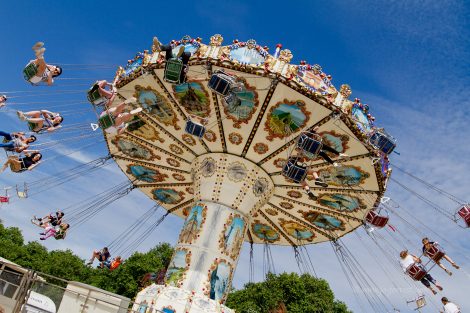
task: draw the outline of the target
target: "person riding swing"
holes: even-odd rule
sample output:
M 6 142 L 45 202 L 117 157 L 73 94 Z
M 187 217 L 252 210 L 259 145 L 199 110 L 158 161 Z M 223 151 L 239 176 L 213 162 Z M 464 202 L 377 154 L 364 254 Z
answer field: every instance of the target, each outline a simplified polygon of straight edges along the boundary
M 191 56 L 191 52 L 186 52 L 184 45 L 180 46 L 176 55 L 173 54 L 173 47 L 170 45 L 162 45 L 159 41 L 157 37 L 153 37 L 153 44 L 157 51 L 164 51 L 165 53 L 166 64 L 164 77 L 167 82 L 174 84 L 183 84 L 186 80 L 186 76 L 188 69 L 188 63 Z
M 422 249 L 423 254 L 431 259 L 449 275 L 452 275 L 452 272 L 445 267 L 440 261 L 443 259 L 447 260 L 454 268 L 459 269 L 460 267 L 448 256 L 445 253 L 439 246 L 437 242 L 432 242 L 426 237 L 422 239 L 423 246 Z
M 443 289 L 441 285 L 428 273 L 422 264 L 421 259 L 411 254 L 406 250 L 400 252 L 400 264 L 406 274 L 407 273 L 413 279 L 421 282 L 425 286 L 430 289 L 433 294 L 438 294 L 431 286 L 433 283 L 441 292 Z
M 40 162 L 42 158 L 42 154 L 35 150 L 36 151 L 31 151 L 27 153 L 24 153 L 25 157 L 13 156 L 9 156 L 7 161 L 0 170 L 0 174 L 2 172 L 9 166 L 11 171 L 16 173 L 20 173 L 25 171 L 34 169 Z
M 8 133 L 0 130 L 0 136 L 3 136 L 4 138 L 3 142 L 0 142 L 0 147 L 5 149 L 7 151 L 19 153 L 24 152 L 29 148 L 29 144 L 35 142 L 37 138 L 33 135 L 27 138 L 23 132 Z
M 46 131 L 51 132 L 62 127 L 61 124 L 64 119 L 59 113 L 55 113 L 47 110 L 41 110 L 39 111 L 33 111 L 27 112 L 17 111 L 17 114 L 20 119 L 28 122 L 28 126 L 31 131 L 36 133 L 40 133 Z
M 23 71 L 24 78 L 34 86 L 38 86 L 42 82 L 46 83 L 49 87 L 52 85 L 54 81 L 53 78 L 60 76 L 62 73 L 62 67 L 46 64 L 44 58 L 44 54 L 45 50 L 43 42 L 38 42 L 31 48 L 35 51 L 36 59 L 29 62 Z

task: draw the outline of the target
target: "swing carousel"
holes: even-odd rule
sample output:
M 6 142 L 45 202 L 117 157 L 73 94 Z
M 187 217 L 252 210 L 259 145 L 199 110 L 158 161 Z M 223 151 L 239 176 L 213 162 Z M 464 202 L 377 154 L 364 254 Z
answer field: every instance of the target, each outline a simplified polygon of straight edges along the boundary
M 187 65 L 176 58 L 168 60 L 155 42 L 151 51 L 140 53 L 124 67 L 119 68 L 114 82 L 116 101 L 127 101 L 130 110 L 143 109 L 120 135 L 104 132 L 109 150 L 115 161 L 136 187 L 168 211 L 185 220 L 163 285 L 152 285 L 139 293 L 135 301 L 152 303 L 153 307 L 164 312 L 233 312 L 223 304 L 228 294 L 243 242 L 272 245 L 299 246 L 336 240 L 365 224 L 383 228 L 389 217 L 382 212 L 380 204 L 390 173 L 388 157 L 395 146 L 395 140 L 382 129 L 375 127 L 367 105 L 358 99 L 350 100 L 351 90 L 347 84 L 336 89 L 320 66 L 301 61 L 299 65 L 291 64 L 292 52 L 278 45 L 273 54 L 253 40 L 242 42 L 236 40 L 225 46 L 221 35 L 213 35 L 208 45 L 188 36 L 170 43 L 175 56 L 184 45 L 184 51 L 192 54 Z M 334 164 L 319 156 L 324 144 L 345 156 L 340 158 L 327 152 Z M 100 121 L 103 129 L 112 123 Z M 305 184 L 310 187 L 310 195 L 305 192 Z M 181 70 L 186 77 L 181 82 Z

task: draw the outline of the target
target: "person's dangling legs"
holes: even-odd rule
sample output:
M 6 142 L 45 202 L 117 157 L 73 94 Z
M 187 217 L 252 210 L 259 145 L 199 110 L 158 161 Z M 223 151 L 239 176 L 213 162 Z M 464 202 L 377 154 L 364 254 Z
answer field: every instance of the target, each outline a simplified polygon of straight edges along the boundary
M 53 236 L 55 236 L 56 232 L 55 228 L 51 226 L 46 228 L 44 233 L 40 233 L 44 236 L 39 238 L 41 239 L 39 240 L 45 240 Z

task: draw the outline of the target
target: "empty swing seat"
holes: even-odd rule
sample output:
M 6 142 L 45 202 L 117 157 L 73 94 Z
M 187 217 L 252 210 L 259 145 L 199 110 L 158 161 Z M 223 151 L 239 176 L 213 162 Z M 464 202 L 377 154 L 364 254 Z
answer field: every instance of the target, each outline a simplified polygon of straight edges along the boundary
M 227 96 L 236 83 L 235 79 L 233 76 L 229 75 L 222 71 L 218 71 L 213 74 L 212 75 L 208 83 L 208 87 L 212 90 L 218 94 L 223 96 Z
M 431 248 L 426 251 L 426 255 L 435 262 L 437 263 L 438 262 L 444 257 L 445 253 L 445 252 L 438 244 L 434 243 L 431 247 Z
M 414 280 L 419 281 L 424 278 L 424 277 L 427 273 L 425 268 L 424 267 L 424 266 L 419 263 L 414 263 L 408 267 L 406 271 L 409 276 Z
M 368 212 L 365 219 L 367 223 L 374 226 L 378 228 L 382 228 L 386 226 L 387 225 L 389 220 L 389 216 L 382 216 L 380 215 L 376 212 L 372 210 Z
M 38 72 L 38 68 L 36 64 L 32 62 L 25 67 L 23 71 L 24 79 L 29 82 L 37 73 Z
M 100 94 L 99 92 L 99 88 L 98 84 L 95 83 L 89 90 L 87 93 L 87 97 L 88 101 L 94 105 L 103 105 L 107 103 L 108 101 L 108 99 Z
M 418 309 L 424 307 L 426 305 L 426 301 L 424 296 L 422 296 L 418 298 L 417 297 L 416 302 L 415 300 Z
M 300 183 L 305 180 L 306 174 L 307 176 L 307 168 L 306 164 L 298 162 L 298 158 L 293 157 L 295 158 L 289 158 L 283 168 L 282 173 L 285 177 L 295 182 L 296 183 Z
M 188 119 L 186 123 L 185 131 L 189 134 L 202 138 L 204 136 L 206 129 L 204 125 L 195 122 L 190 119 Z
M 466 227 L 470 227 L 470 206 L 469 204 L 465 204 L 457 210 L 457 212 L 458 216 L 462 219 L 466 226 Z
M 178 84 L 182 83 L 180 80 L 181 74 L 183 70 L 184 66 L 183 62 L 181 60 L 173 58 L 166 61 L 166 63 L 164 73 L 164 80 L 167 82 L 174 84 Z
M 388 155 L 388 154 L 392 153 L 396 146 L 396 139 L 391 136 L 384 131 L 382 130 L 374 130 L 372 134 L 370 135 L 369 139 L 369 143 L 377 149 L 384 153 Z
M 304 152 L 315 155 L 316 156 L 321 151 L 322 147 L 322 141 L 321 137 L 313 133 L 307 132 L 303 132 L 299 137 L 298 141 L 297 142 L 297 148 L 301 149 Z

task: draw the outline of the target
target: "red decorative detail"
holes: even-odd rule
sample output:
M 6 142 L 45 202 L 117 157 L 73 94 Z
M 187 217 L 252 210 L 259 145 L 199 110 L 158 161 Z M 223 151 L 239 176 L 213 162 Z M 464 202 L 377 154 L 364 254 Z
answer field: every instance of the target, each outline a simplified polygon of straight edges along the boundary
M 276 47 L 278 48 L 282 48 L 282 44 L 277 44 Z
M 407 273 L 413 280 L 418 281 L 419 281 L 424 278 L 424 277 L 427 273 L 424 267 L 419 263 L 414 263 L 407 268 Z
M 387 216 L 381 216 L 376 212 L 371 210 L 371 211 L 368 212 L 366 216 L 366 222 L 378 228 L 382 228 L 386 226 L 389 220 L 389 217 Z
M 445 255 L 445 253 L 443 250 L 438 244 L 434 243 L 431 247 L 426 250 L 426 255 L 430 257 L 434 262 L 438 263 Z
M 464 205 L 463 207 L 459 209 L 457 213 L 462 218 L 465 223 L 467 227 L 470 227 L 470 206 L 468 205 Z
M 9 197 L 7 197 L 1 196 L 0 199 L 0 203 L 9 203 Z

